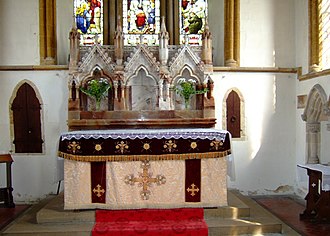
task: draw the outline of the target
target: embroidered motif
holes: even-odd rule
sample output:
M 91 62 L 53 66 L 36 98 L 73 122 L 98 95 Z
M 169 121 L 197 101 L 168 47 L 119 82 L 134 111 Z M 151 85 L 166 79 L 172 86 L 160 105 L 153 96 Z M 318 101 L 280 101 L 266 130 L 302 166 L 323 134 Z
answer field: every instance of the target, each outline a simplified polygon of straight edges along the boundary
M 219 150 L 222 145 L 223 147 L 223 141 L 222 141 L 215 140 L 211 142 L 210 145 L 212 148 L 212 149 Z
M 102 144 L 95 144 L 95 150 L 98 152 L 102 150 Z
M 152 142 L 149 143 L 143 143 L 143 144 L 142 148 L 143 147 L 142 151 L 147 152 L 152 152 L 150 143 Z
M 116 152 L 121 152 L 119 153 L 123 154 L 127 152 L 130 152 L 128 151 L 129 147 L 128 142 L 126 141 L 119 141 L 121 142 L 117 142 L 115 148 L 119 150 Z
M 125 183 L 133 186 L 137 182 L 139 187 L 142 187 L 142 191 L 140 191 L 140 195 L 143 201 L 144 200 L 148 200 L 151 194 L 151 192 L 148 188 L 152 186 L 152 183 L 156 183 L 158 185 L 165 184 L 166 182 L 166 177 L 162 175 L 158 175 L 154 178 L 151 177 L 153 173 L 149 173 L 148 170 L 150 168 L 150 164 L 149 161 L 144 161 L 141 163 L 141 167 L 143 170 L 143 172 L 138 174 L 139 175 L 138 177 L 134 177 L 134 175 L 129 175 L 125 177 Z
M 192 149 L 196 149 L 197 147 L 197 142 L 192 142 L 191 141 L 190 146 Z
M 93 190 L 93 193 L 96 194 L 97 197 L 101 197 L 105 192 L 105 190 L 101 187 L 102 186 L 98 184 Z
M 177 145 L 175 142 L 176 141 L 168 140 L 170 141 L 165 141 L 163 146 L 166 152 L 171 152 L 176 151 Z
M 80 144 L 78 143 L 80 142 L 72 141 L 74 142 L 70 142 L 67 147 L 68 147 L 68 151 L 70 154 L 70 152 L 74 154 L 79 152 L 79 151 L 81 148 Z
M 191 196 L 195 196 L 196 195 L 195 192 L 199 192 L 199 188 L 193 183 L 189 186 L 191 186 L 191 188 L 187 188 L 186 190 L 188 193 L 191 192 L 190 194 Z

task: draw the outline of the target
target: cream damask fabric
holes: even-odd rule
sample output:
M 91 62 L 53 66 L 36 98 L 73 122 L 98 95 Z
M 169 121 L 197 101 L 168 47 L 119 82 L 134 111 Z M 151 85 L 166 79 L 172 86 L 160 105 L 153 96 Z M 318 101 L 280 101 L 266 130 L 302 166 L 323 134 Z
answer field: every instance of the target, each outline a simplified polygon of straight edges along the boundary
M 213 159 L 201 159 L 201 202 L 197 203 L 189 203 L 185 202 L 185 161 L 178 160 L 164 161 L 149 161 L 148 178 L 154 179 L 158 177 L 161 181 L 149 184 L 145 188 L 148 196 L 146 200 L 141 193 L 143 190 L 143 184 L 138 182 L 128 183 L 128 176 L 137 177 L 143 173 L 142 161 L 122 162 L 107 162 L 106 182 L 106 203 L 104 204 L 91 202 L 91 184 L 90 163 L 77 161 L 65 160 L 64 165 L 64 209 L 93 209 L 97 208 L 104 209 L 128 209 L 151 208 L 168 208 L 191 207 L 218 207 L 227 205 L 227 169 L 226 158 L 217 158 Z

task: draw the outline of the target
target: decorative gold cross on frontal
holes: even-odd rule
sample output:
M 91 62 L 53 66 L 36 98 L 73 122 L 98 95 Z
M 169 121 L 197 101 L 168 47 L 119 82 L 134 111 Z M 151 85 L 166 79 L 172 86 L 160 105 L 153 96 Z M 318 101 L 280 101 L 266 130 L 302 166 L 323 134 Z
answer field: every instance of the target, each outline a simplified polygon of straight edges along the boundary
M 166 180 L 165 176 L 161 175 L 157 175 L 156 177 L 152 178 L 152 173 L 149 173 L 148 170 L 150 168 L 150 164 L 149 161 L 142 161 L 141 167 L 143 170 L 142 174 L 140 172 L 138 177 L 134 177 L 134 175 L 129 175 L 125 177 L 125 183 L 128 184 L 133 185 L 138 182 L 138 186 L 142 186 L 142 190 L 140 193 L 142 200 L 148 200 L 151 193 L 148 187 L 152 187 L 151 186 L 152 183 L 156 183 L 158 185 L 165 184 Z
M 93 190 L 93 193 L 96 194 L 97 197 L 101 197 L 105 192 L 105 190 L 101 187 L 102 186 L 98 184 Z
M 191 192 L 191 194 L 189 195 L 194 196 L 196 195 L 195 192 L 199 192 L 199 188 L 193 183 L 190 185 L 191 187 L 190 189 L 188 186 L 187 191 L 187 192 Z

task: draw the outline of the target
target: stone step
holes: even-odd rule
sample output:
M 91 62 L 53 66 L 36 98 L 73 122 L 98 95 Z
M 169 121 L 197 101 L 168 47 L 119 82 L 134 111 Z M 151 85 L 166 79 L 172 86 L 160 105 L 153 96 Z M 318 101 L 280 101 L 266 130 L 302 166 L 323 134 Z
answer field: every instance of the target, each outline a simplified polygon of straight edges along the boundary
M 94 210 L 66 211 L 63 210 L 63 200 L 60 195 L 47 200 L 47 203 L 39 204 L 29 209 L 26 213 L 11 224 L 4 230 L 2 235 L 35 235 L 39 236 L 66 235 L 91 235 L 91 231 L 94 225 Z M 234 235 L 273 234 L 280 235 L 283 230 L 281 222 L 260 206 L 252 202 L 244 201 L 244 196 L 228 191 L 229 205 L 231 206 L 226 207 L 205 209 L 205 219 L 209 229 L 209 235 Z M 252 205 L 253 209 L 249 206 Z

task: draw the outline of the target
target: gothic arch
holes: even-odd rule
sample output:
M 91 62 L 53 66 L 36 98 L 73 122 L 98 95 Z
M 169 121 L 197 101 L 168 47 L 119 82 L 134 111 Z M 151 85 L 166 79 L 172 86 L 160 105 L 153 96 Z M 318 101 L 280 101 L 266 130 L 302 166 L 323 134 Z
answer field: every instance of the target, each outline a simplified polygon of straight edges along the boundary
M 327 109 L 327 97 L 325 92 L 322 86 L 316 83 L 311 90 L 308 96 L 307 104 L 303 114 L 302 113 L 302 118 L 306 123 L 306 163 L 311 164 L 319 163 L 320 161 L 319 156 L 320 158 L 321 134 L 321 129 L 320 122 L 322 121 Z
M 145 110 L 155 110 L 159 105 L 158 97 L 159 95 L 159 81 L 151 74 L 149 72 L 144 66 L 140 66 L 136 71 L 131 77 L 127 79 L 126 84 L 126 93 L 128 93 L 128 100 L 126 104 L 130 105 L 129 106 L 129 110 L 138 110 L 136 111 Z
M 227 118 L 228 111 L 229 107 L 227 107 L 227 100 L 230 95 L 230 94 L 234 93 L 239 99 L 239 122 L 240 132 L 239 137 L 235 137 L 238 138 L 244 138 L 246 134 L 245 119 L 245 102 L 244 98 L 242 94 L 238 88 L 232 88 L 228 90 L 227 91 L 223 99 L 222 108 L 222 128 L 224 129 L 228 129 Z
M 325 92 L 322 86 L 318 84 L 315 84 L 309 93 L 307 101 L 307 104 L 303 114 L 302 117 L 303 120 L 309 123 L 314 122 L 320 122 L 322 118 L 323 112 L 325 112 L 327 104 L 327 97 Z
M 45 149 L 44 140 L 44 133 L 43 120 L 44 122 L 43 113 L 43 102 L 39 91 L 34 83 L 28 80 L 21 80 L 15 87 L 9 101 L 10 107 L 9 106 L 10 124 L 10 133 L 12 150 L 16 153 L 15 143 L 14 145 L 15 139 L 15 123 L 14 121 L 15 117 L 14 112 L 12 108 L 12 106 L 17 96 L 18 92 L 22 86 L 26 85 L 33 90 L 33 92 L 35 95 L 35 99 L 37 99 L 40 106 L 40 116 L 39 114 L 40 122 L 40 128 L 38 128 L 38 132 L 40 133 L 41 144 L 40 153 L 44 153 L 44 147 Z
M 102 110 L 114 110 L 114 93 L 115 95 L 114 89 L 115 89 L 113 81 L 111 75 L 110 75 L 103 70 L 99 65 L 95 65 L 91 70 L 90 73 L 81 78 L 80 84 L 77 87 L 74 79 L 74 77 L 72 80 L 72 84 L 69 85 L 76 88 L 70 90 L 73 91 L 77 91 L 79 95 L 79 98 L 80 106 L 82 110 L 87 111 L 94 110 L 96 106 L 95 101 L 96 100 L 92 99 L 85 94 L 79 89 L 82 88 L 87 88 L 88 84 L 88 82 L 94 79 L 96 80 L 105 79 L 110 85 L 111 86 L 106 97 L 101 102 L 101 106 Z M 74 97 L 73 94 L 70 97 L 71 100 Z

